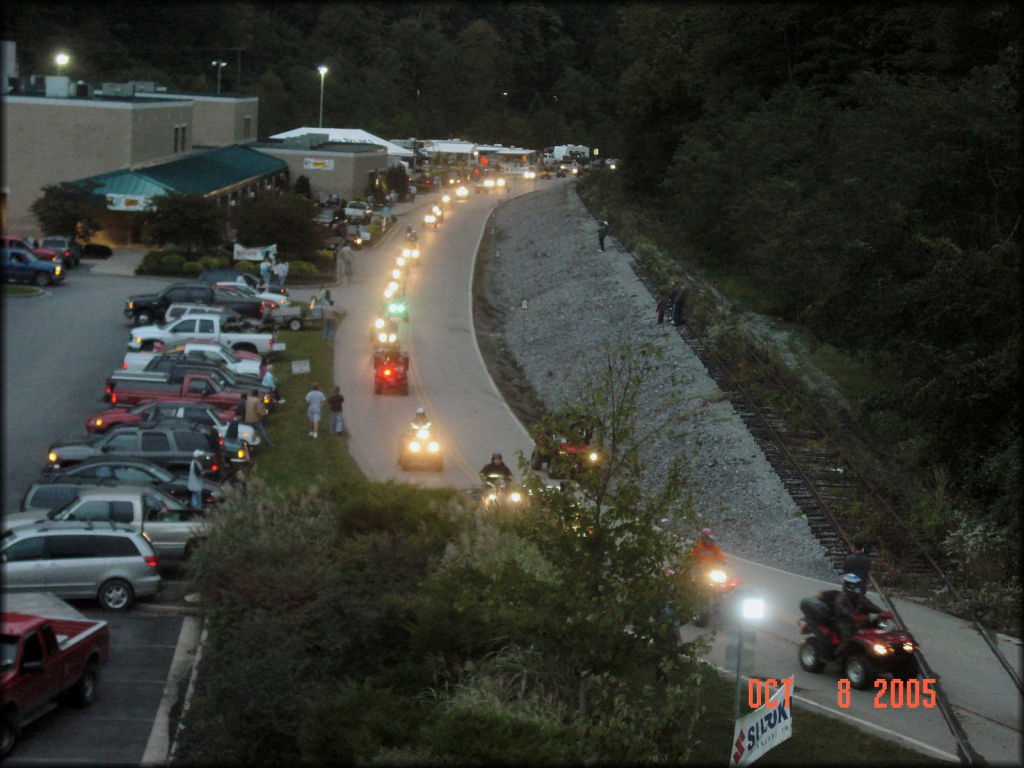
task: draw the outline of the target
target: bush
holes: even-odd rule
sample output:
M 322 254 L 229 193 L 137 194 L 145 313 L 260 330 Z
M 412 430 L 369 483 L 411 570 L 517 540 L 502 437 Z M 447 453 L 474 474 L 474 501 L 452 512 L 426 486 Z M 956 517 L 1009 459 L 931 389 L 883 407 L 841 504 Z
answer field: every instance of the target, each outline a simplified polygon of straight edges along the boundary
M 136 274 L 157 274 L 161 272 L 161 261 L 163 254 L 161 251 L 148 251 L 145 255 L 136 269 Z
M 335 274 L 336 266 L 336 259 L 333 250 L 327 249 L 323 249 L 315 252 L 310 261 L 319 273 Z M 292 275 L 291 270 L 289 267 L 289 275 Z
M 201 257 L 197 263 L 201 265 L 201 269 L 220 269 L 230 267 L 230 258 L 226 256 L 218 254 L 208 254 Z
M 304 279 L 324 277 L 314 264 L 304 261 L 290 261 L 289 264 L 288 281 L 294 278 Z
M 205 268 L 201 262 L 197 261 L 190 262 L 187 262 L 182 265 L 182 273 L 189 276 L 198 276 L 201 271 Z
M 163 254 L 160 260 L 160 272 L 167 274 L 180 274 L 183 270 L 184 265 L 186 262 L 185 258 L 180 254 L 172 252 Z
M 229 260 L 226 266 L 253 275 L 258 275 L 259 271 L 258 262 L 248 261 L 233 261 Z

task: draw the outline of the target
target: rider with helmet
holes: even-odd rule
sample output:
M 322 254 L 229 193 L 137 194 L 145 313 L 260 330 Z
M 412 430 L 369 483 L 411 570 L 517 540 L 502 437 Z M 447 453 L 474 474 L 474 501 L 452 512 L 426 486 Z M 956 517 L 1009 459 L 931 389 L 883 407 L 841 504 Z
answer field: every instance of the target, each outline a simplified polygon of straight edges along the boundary
M 701 530 L 698 540 L 690 550 L 690 557 L 696 567 L 703 568 L 715 565 L 723 565 L 727 562 L 725 555 L 715 542 L 715 538 L 712 529 L 706 527 Z
M 417 429 L 429 427 L 431 423 L 425 413 L 425 409 L 421 407 L 416 409 L 416 411 L 411 423 L 412 429 Z
M 870 613 L 887 614 L 865 596 L 862 579 L 854 573 L 847 573 L 842 578 L 842 589 L 835 598 L 833 605 L 833 613 L 840 642 L 836 653 L 840 660 L 845 659 L 850 650 L 851 640 L 857 628 L 865 621 Z
M 508 466 L 503 461 L 501 453 L 493 453 L 490 462 L 483 467 L 480 471 L 481 477 L 485 478 L 489 475 L 503 475 L 506 481 L 512 480 L 512 473 Z

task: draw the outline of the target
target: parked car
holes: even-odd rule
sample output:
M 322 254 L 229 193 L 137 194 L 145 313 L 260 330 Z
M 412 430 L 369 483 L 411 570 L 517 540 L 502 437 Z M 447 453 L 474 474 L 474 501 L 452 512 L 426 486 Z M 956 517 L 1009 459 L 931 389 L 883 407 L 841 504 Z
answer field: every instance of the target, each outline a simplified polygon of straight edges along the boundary
M 372 209 L 368 203 L 362 201 L 354 200 L 347 203 L 343 211 L 345 216 L 353 222 L 369 222 L 372 215 Z
M 87 243 L 83 246 L 81 254 L 83 258 L 90 258 L 104 259 L 112 257 L 112 249 L 107 245 Z
M 66 486 L 67 481 L 81 479 L 84 485 L 97 484 L 112 477 L 116 483 L 132 485 L 151 485 L 182 501 L 190 501 L 190 493 L 187 487 L 187 474 L 175 473 L 146 459 L 103 456 L 83 461 L 66 468 L 47 471 L 37 485 L 43 487 L 42 480 L 50 480 L 58 489 L 63 481 Z M 204 477 L 202 495 L 204 505 L 221 501 L 225 495 L 224 485 Z M 49 508 L 58 508 L 71 499 L 69 495 L 64 501 Z M 47 500 L 45 496 L 33 504 L 37 507 Z M 23 501 L 22 509 L 29 512 Z
M 236 311 L 225 307 L 201 304 L 181 303 L 173 303 L 166 309 L 164 317 L 164 325 L 185 316 L 205 314 L 203 315 L 215 314 L 221 316 L 225 321 L 229 320 L 243 327 L 254 331 L 269 330 L 272 325 L 268 317 L 264 317 L 259 320 L 243 316 Z
M 60 598 L 95 598 L 105 610 L 127 610 L 137 598 L 155 595 L 161 586 L 157 554 L 144 536 L 133 527 L 111 523 L 98 524 L 88 521 L 49 521 L 4 532 L 0 547 L 0 564 L 3 590 L 7 592 L 49 592 Z
M 144 349 L 148 345 L 158 341 L 166 345 L 191 339 L 203 339 L 223 342 L 232 348 L 265 355 L 271 354 L 278 345 L 273 333 L 256 330 L 215 313 L 184 316 L 175 321 L 162 325 L 139 326 L 132 329 L 128 347 L 133 350 Z
M 215 406 L 220 410 L 229 410 L 236 406 L 243 393 L 239 390 L 226 388 L 209 372 L 190 372 L 176 378 L 168 374 L 150 373 L 134 371 L 116 371 L 107 379 L 104 399 L 113 405 L 132 406 L 152 401 L 166 401 L 189 400 L 208 403 Z
M 69 270 L 75 267 L 81 262 L 81 248 L 74 238 L 61 235 L 48 235 L 43 237 L 39 247 L 55 250 L 60 256 Z
M 260 281 L 256 275 L 242 270 L 229 268 L 205 269 L 198 276 L 198 281 L 213 284 L 231 282 L 246 285 L 254 290 L 258 290 Z M 265 290 L 269 292 L 289 296 L 286 288 L 268 285 Z
M 21 513 L 10 516 L 4 523 L 5 530 L 18 530 L 23 527 L 58 521 L 86 521 L 96 524 L 127 524 L 144 534 L 160 558 L 186 559 L 206 533 L 206 518 L 201 510 L 193 510 L 189 501 L 183 502 L 160 490 L 149 486 L 118 485 L 82 489 L 73 499 L 61 507 L 50 511 L 40 519 L 30 513 Z
M 263 302 L 265 311 L 288 305 L 290 300 L 281 294 L 270 291 L 260 291 L 245 285 L 234 282 L 218 282 L 213 284 L 214 287 L 225 291 L 231 291 L 247 297 L 257 299 Z
M 29 251 L 35 255 L 38 260 L 58 262 L 66 269 L 67 267 L 57 250 L 50 248 L 45 248 L 41 247 L 29 238 L 21 238 L 8 235 L 3 235 L 2 247 L 7 248 L 18 248 Z
M 147 424 L 125 425 L 98 437 L 56 442 L 51 445 L 47 453 L 47 466 L 56 469 L 98 456 L 140 457 L 153 461 L 169 469 L 187 471 L 195 450 L 200 450 L 210 458 L 211 477 L 223 477 L 227 470 L 223 461 L 221 441 L 213 428 L 205 425 L 181 423 L 167 424 Z
M 151 359 L 161 354 L 184 353 L 187 358 L 219 363 L 235 374 L 246 376 L 259 376 L 261 364 L 261 356 L 256 353 L 239 352 L 219 342 L 193 341 L 164 346 L 160 350 L 146 351 L 126 351 L 122 364 L 122 370 L 144 370 Z
M 14 514 L 31 514 L 30 520 L 42 519 L 50 511 L 61 508 L 77 496 L 81 489 L 103 485 L 110 487 L 121 484 L 116 478 L 84 477 L 67 477 L 61 478 L 45 475 L 29 487 L 22 499 L 19 512 Z M 5 513 L 3 520 L 4 527 L 10 527 L 12 515 Z
M 263 312 L 262 303 L 258 300 L 221 291 L 207 283 L 200 282 L 190 283 L 186 282 L 171 285 L 159 293 L 134 295 L 125 300 L 123 314 L 137 326 L 147 325 L 153 322 L 162 320 L 167 307 L 173 303 L 184 302 L 221 306 L 236 310 L 243 315 L 257 319 L 261 319 Z
M 22 728 L 55 708 L 63 695 L 69 695 L 73 703 L 80 708 L 88 707 L 95 699 L 100 677 L 101 666 L 109 659 L 109 626 L 103 621 L 50 618 L 15 612 L 3 612 L 2 630 L 4 643 L 0 671 L 3 677 L 2 698 L 2 719 L 0 723 L 0 759 L 5 758 L 12 750 Z
M 212 371 L 221 377 L 221 383 L 226 387 L 248 391 L 255 389 L 264 394 L 269 393 L 269 388 L 263 386 L 258 375 L 242 374 L 235 373 L 226 367 L 221 360 L 211 360 L 195 355 L 190 355 L 182 351 L 174 352 L 166 351 L 152 357 L 147 363 L 144 372 L 155 373 L 172 373 L 195 371 Z
M 55 261 L 40 259 L 30 250 L 19 247 L 5 247 L 0 250 L 0 264 L 5 282 L 14 282 L 34 284 L 41 287 L 54 284 L 64 280 L 64 269 L 61 260 Z
M 234 417 L 234 409 L 224 410 L 205 403 L 186 400 L 182 401 L 153 401 L 140 404 L 130 409 L 116 408 L 95 414 L 86 421 L 86 431 L 92 434 L 103 433 L 112 428 L 126 424 L 141 423 L 150 423 L 173 419 L 209 425 L 215 428 L 222 439 L 229 440 L 228 429 Z M 258 445 L 260 441 L 251 425 L 239 424 L 237 428 L 237 438 L 251 445 Z
M 331 208 L 322 208 L 316 215 L 312 221 L 323 226 L 330 226 L 335 220 L 337 218 L 335 209 Z

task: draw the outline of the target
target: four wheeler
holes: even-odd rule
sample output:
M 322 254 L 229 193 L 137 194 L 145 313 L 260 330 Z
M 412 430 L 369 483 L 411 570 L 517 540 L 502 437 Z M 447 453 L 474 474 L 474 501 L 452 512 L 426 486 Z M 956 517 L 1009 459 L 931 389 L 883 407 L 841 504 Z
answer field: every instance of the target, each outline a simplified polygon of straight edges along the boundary
M 508 506 L 519 507 L 523 505 L 527 498 L 527 494 L 510 479 L 499 473 L 481 475 L 482 485 L 480 499 L 485 509 L 500 506 Z
M 710 568 L 696 569 L 692 575 L 697 584 L 699 595 L 698 607 L 693 619 L 694 626 L 703 627 L 708 624 L 711 614 L 720 608 L 722 599 L 736 588 L 740 582 L 738 578 L 730 578 L 724 566 L 716 565 Z
M 530 468 L 538 472 L 547 463 L 549 475 L 555 479 L 568 476 L 577 476 L 582 470 L 600 461 L 600 453 L 591 445 L 594 435 L 594 431 L 589 419 L 577 414 L 569 415 L 568 428 L 565 428 L 566 419 L 558 417 L 558 427 L 554 427 L 550 421 L 540 423 L 530 432 L 536 446 L 531 454 Z
M 914 652 L 918 645 L 909 632 L 888 628 L 886 621 L 892 617 L 887 610 L 872 620 L 864 622 L 855 631 L 851 641 L 852 646 L 843 666 L 843 674 L 854 688 L 867 689 L 872 687 L 876 679 L 885 674 L 890 674 L 895 678 L 906 679 L 917 678 L 918 672 Z M 803 599 L 799 604 L 804 617 L 797 622 L 801 633 L 807 635 L 800 646 L 798 654 L 801 666 L 804 670 L 815 673 L 820 672 L 830 661 L 838 661 L 837 653 L 840 639 L 836 626 L 832 606 L 837 590 L 822 592 L 821 597 Z
M 409 358 L 408 354 L 397 350 L 381 350 L 374 353 L 374 394 L 397 391 L 400 395 L 408 395 L 408 370 Z
M 443 451 L 431 424 L 418 427 L 411 425 L 400 441 L 399 448 L 399 464 L 402 470 L 407 470 L 415 468 L 429 468 L 439 472 L 443 470 Z

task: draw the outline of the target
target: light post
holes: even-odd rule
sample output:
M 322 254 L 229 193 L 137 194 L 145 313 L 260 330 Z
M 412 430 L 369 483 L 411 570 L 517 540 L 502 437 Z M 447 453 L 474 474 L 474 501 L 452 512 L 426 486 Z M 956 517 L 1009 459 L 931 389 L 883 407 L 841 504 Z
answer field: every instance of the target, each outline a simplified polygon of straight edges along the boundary
M 221 70 L 227 65 L 227 61 L 219 60 L 219 59 L 211 62 L 211 65 L 216 68 L 217 76 L 217 94 L 221 94 Z
M 64 66 L 68 65 L 70 59 L 68 54 L 62 51 L 55 54 L 54 60 L 57 66 L 57 72 L 59 77 L 62 74 Z
M 764 618 L 765 604 L 763 599 L 759 597 L 743 597 L 740 606 L 740 620 L 738 630 L 738 640 L 736 674 L 735 693 L 733 711 L 734 721 L 738 721 L 739 717 L 741 690 L 741 673 L 743 653 L 743 646 L 744 626 L 749 623 Z
M 319 128 L 323 126 L 323 105 L 324 83 L 325 76 L 328 71 L 328 67 L 325 65 L 319 65 L 318 70 L 321 79 L 320 94 Z

